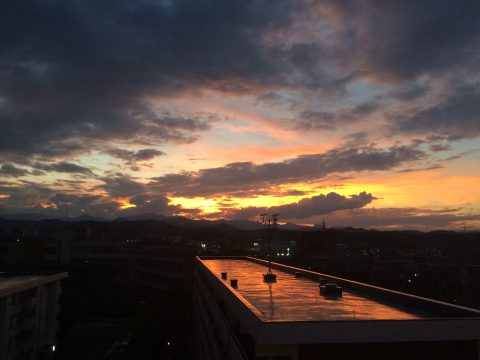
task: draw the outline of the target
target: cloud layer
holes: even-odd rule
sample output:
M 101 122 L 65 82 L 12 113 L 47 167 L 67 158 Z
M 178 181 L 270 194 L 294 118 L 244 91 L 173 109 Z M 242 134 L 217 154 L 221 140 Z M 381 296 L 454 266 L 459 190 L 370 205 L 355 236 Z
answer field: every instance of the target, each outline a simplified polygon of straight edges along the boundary
M 314 180 L 320 180 L 332 174 L 355 172 L 388 170 L 409 162 L 425 157 L 425 153 L 414 146 L 401 146 L 384 149 L 369 146 L 358 148 L 335 149 L 320 154 L 304 155 L 281 162 L 257 164 L 250 162 L 234 163 L 228 164 L 222 167 L 202 169 L 196 172 L 171 174 L 156 178 L 152 185 L 165 192 L 173 192 L 181 196 L 206 196 L 272 186 L 278 184 Z
M 362 186 L 371 172 L 390 176 L 386 194 L 405 192 L 418 181 L 431 196 L 422 205 L 467 206 L 480 211 L 480 198 L 473 189 L 470 199 L 459 194 L 479 174 L 473 169 L 480 147 L 480 2 L 473 0 L 382 1 L 286 0 L 269 1 L 115 0 L 102 1 L 84 0 L 17 1 L 7 0 L 2 5 L 0 24 L 0 211 L 58 211 L 66 205 L 92 213 L 115 216 L 122 206 L 133 212 L 191 213 L 196 216 L 205 216 L 204 208 L 171 203 L 173 198 L 208 201 L 220 197 L 224 203 L 266 195 L 289 199 L 278 211 L 292 218 L 307 219 L 326 211 L 371 211 L 362 207 L 385 196 Z M 358 185 L 350 194 L 307 192 L 301 186 L 331 178 L 354 179 Z M 457 182 L 460 173 L 464 182 L 450 191 L 458 193 L 457 200 L 446 201 L 434 183 L 424 184 L 414 174 L 439 171 L 438 184 L 448 177 Z M 274 210 L 272 205 L 217 206 L 225 211 L 217 216 L 246 216 L 260 208 Z M 438 217 L 403 212 L 405 217 L 418 216 L 436 226 Z M 299 184 L 287 194 L 280 186 Z M 202 166 L 192 159 L 204 159 L 209 165 Z M 273 159 L 258 158 L 265 153 Z
M 325 215 L 340 210 L 355 209 L 364 207 L 375 199 L 372 195 L 365 192 L 347 197 L 331 192 L 330 193 L 309 198 L 305 198 L 295 203 L 271 207 L 249 207 L 231 211 L 227 210 L 226 215 L 231 218 L 246 219 L 253 219 L 257 218 L 260 213 L 273 213 L 280 214 L 283 219 L 294 220 L 300 220 L 319 215 Z

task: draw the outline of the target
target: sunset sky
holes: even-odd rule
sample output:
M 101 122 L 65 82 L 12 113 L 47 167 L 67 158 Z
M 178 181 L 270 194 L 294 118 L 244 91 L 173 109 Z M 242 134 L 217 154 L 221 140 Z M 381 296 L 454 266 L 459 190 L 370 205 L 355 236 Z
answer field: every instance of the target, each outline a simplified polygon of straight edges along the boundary
M 257 219 L 261 212 L 278 212 L 282 221 L 318 225 L 324 218 L 329 226 L 430 229 L 480 229 L 480 4 L 478 0 L 385 1 L 187 0 L 48 0 L 40 1 L 3 0 L 0 16 L 0 214 L 43 213 L 54 216 L 90 214 L 108 219 L 144 213 L 153 213 L 211 219 Z

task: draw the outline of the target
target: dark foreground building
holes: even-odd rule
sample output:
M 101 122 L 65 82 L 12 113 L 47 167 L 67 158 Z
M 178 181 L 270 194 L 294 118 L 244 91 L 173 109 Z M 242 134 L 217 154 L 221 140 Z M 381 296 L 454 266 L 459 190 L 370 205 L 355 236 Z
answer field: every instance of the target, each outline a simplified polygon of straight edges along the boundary
M 267 269 L 265 261 L 247 257 L 196 257 L 194 283 L 194 309 L 196 352 L 200 359 L 355 359 L 447 359 L 478 360 L 480 345 L 480 311 L 453 305 L 335 277 L 278 264 L 273 264 L 274 272 L 277 276 L 277 283 L 269 284 L 262 282 Z M 320 293 L 320 283 L 335 283 L 344 290 L 342 295 L 325 295 Z M 237 280 L 237 286 L 230 280 Z
M 69 275 L 65 272 L 48 274 L 44 273 L 0 273 L 0 360 L 32 360 L 52 357 L 56 347 L 56 339 L 58 324 L 58 314 L 60 309 L 59 300 L 61 290 L 60 281 Z

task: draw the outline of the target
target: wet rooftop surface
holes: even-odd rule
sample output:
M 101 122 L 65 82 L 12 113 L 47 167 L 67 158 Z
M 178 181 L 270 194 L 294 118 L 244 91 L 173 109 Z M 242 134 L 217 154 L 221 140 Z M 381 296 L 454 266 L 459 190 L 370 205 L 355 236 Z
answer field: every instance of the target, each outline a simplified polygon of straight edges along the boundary
M 264 321 L 319 321 L 352 320 L 404 320 L 435 317 L 423 311 L 388 301 L 381 301 L 344 288 L 342 298 L 327 298 L 320 295 L 318 282 L 308 278 L 296 278 L 294 274 L 276 269 L 273 270 L 277 277 L 277 282 L 273 284 L 267 284 L 263 282 L 263 275 L 267 270 L 266 266 L 248 260 L 230 259 L 201 260 L 214 273 L 220 277 L 222 272 L 228 272 L 228 278 L 224 284 L 230 288 L 230 279 L 238 279 L 238 287 L 237 291 L 252 306 L 258 310 L 257 315 Z
M 25 283 L 38 280 L 46 277 L 47 276 L 35 275 L 0 275 L 0 289 L 4 289 L 16 286 Z

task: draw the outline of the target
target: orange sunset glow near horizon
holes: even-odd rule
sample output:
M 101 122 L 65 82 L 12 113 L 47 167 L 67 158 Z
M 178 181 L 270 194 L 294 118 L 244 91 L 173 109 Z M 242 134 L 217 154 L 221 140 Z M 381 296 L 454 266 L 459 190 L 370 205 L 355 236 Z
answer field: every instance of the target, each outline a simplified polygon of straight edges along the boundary
M 153 214 L 201 219 L 233 219 L 256 220 L 261 212 L 278 212 L 282 221 L 305 225 L 321 224 L 383 229 L 454 230 L 480 230 L 480 94 L 478 4 L 449 2 L 441 3 L 346 1 L 209 1 L 126 1 L 114 4 L 114 9 L 87 1 L 56 1 L 28 6 L 12 4 L 13 10 L 0 16 L 6 30 L 2 36 L 2 68 L 0 80 L 0 218 L 21 214 L 41 214 L 46 217 L 76 217 L 84 215 L 105 219 Z

